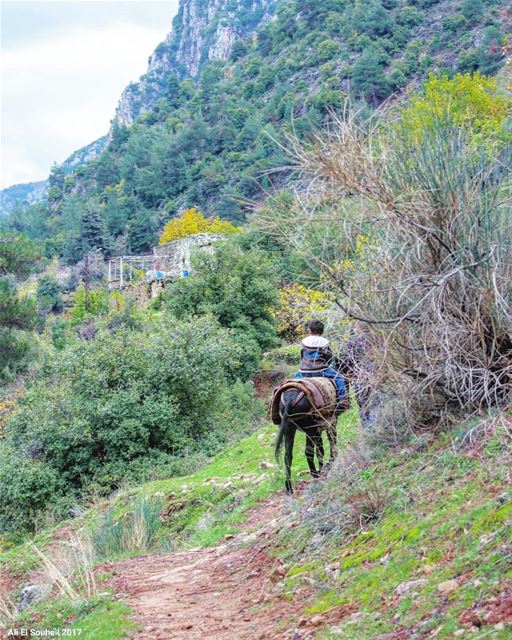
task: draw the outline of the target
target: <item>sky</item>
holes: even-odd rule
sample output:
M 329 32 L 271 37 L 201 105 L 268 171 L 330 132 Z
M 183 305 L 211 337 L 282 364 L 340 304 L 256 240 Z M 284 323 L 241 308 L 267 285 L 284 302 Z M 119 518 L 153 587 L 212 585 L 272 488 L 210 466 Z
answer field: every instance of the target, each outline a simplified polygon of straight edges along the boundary
M 148 57 L 171 29 L 172 19 L 177 11 L 179 0 L 1 0 L 1 187 L 47 178 L 53 162 L 61 163 L 75 151 L 107 133 L 121 93 L 130 81 L 135 81 L 146 71 Z

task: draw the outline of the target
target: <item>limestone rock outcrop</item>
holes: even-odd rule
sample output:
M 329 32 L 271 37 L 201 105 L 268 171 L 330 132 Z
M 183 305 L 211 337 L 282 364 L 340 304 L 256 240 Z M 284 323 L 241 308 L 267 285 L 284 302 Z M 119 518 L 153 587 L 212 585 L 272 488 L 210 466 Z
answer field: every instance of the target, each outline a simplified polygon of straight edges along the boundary
M 120 125 L 130 126 L 140 116 L 151 109 L 155 102 L 166 93 L 169 77 L 174 75 L 180 79 L 187 77 L 197 78 L 206 62 L 211 61 L 228 59 L 235 41 L 249 37 L 263 22 L 271 18 L 276 0 L 180 0 L 178 12 L 172 23 L 172 29 L 163 42 L 158 45 L 148 61 L 148 70 L 137 83 L 131 83 L 124 91 L 117 107 L 114 120 Z

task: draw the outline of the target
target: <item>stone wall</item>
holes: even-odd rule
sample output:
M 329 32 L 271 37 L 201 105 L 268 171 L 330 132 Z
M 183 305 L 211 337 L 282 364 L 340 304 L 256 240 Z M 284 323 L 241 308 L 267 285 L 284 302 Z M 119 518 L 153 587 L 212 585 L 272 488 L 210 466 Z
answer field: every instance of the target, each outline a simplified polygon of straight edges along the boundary
M 156 257 L 162 256 L 162 262 L 156 264 L 156 268 L 165 272 L 165 277 L 176 277 L 181 275 L 185 271 L 190 272 L 191 267 L 190 260 L 191 255 L 195 250 L 211 251 L 214 242 L 222 239 L 223 235 L 217 234 L 203 233 L 190 236 L 168 243 L 154 247 L 153 252 Z

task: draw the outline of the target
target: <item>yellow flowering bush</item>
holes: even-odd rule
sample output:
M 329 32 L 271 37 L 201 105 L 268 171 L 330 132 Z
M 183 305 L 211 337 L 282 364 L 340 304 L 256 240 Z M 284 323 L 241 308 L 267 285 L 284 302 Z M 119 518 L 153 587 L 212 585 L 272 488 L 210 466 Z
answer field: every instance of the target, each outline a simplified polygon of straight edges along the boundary
M 304 325 L 307 320 L 326 311 L 331 305 L 332 301 L 329 295 L 317 290 L 308 288 L 302 285 L 296 284 L 290 284 L 281 289 L 279 294 L 280 300 L 280 306 L 271 312 L 276 320 L 279 333 L 286 339 L 292 341 L 305 335 Z
M 456 74 L 453 78 L 432 76 L 425 82 L 423 94 L 414 95 L 409 106 L 402 111 L 402 124 L 420 141 L 434 127 L 438 126 L 440 120 L 449 120 L 453 125 L 463 128 L 476 142 L 483 138 L 487 142 L 495 142 L 503 144 L 512 141 L 512 136 L 507 126 L 507 122 L 512 115 L 512 100 L 499 92 L 496 80 L 477 73 Z
M 2 438 L 4 434 L 6 424 L 16 405 L 16 396 L 10 398 L 6 397 L 0 398 L 0 438 Z
M 240 230 L 228 221 L 222 220 L 217 216 L 206 218 L 200 211 L 195 208 L 191 208 L 186 210 L 177 218 L 170 220 L 164 227 L 159 243 L 164 244 L 188 236 L 200 233 L 213 233 L 226 234 L 235 233 Z

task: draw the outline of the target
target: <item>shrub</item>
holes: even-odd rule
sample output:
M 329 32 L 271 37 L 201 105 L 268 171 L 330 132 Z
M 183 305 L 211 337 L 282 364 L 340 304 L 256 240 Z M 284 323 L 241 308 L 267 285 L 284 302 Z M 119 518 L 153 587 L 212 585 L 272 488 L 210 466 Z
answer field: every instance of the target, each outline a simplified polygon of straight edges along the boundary
M 483 0 L 463 0 L 461 8 L 462 13 L 467 20 L 473 23 L 477 21 L 482 16 L 484 8 Z
M 512 238 L 509 222 L 511 211 L 506 195 L 510 187 L 512 152 L 506 120 L 512 101 L 488 93 L 494 82 L 478 76 L 428 80 L 425 96 L 414 97 L 410 108 L 403 111 L 400 123 L 390 124 L 387 114 L 362 123 L 356 114 L 338 120 L 336 127 L 316 146 L 307 147 L 295 141 L 303 170 L 314 176 L 315 194 L 309 211 L 304 215 L 304 205 L 280 216 L 278 230 L 288 232 L 296 246 L 306 236 L 307 224 L 340 228 L 354 246 L 362 230 L 373 239 L 362 252 L 355 251 L 356 268 L 349 262 L 329 259 L 339 251 L 339 237 L 323 236 L 323 248 L 303 246 L 310 261 L 318 265 L 321 281 L 336 293 L 337 303 L 349 317 L 364 320 L 382 349 L 375 357 L 376 372 L 402 399 L 409 425 L 431 427 L 449 424 L 452 418 L 510 404 L 512 381 L 510 316 L 512 312 Z
M 442 21 L 443 30 L 449 32 L 454 33 L 459 32 L 463 30 L 467 27 L 467 21 L 465 17 L 461 14 L 454 14 L 456 15 L 446 17 Z
M 34 242 L 23 235 L 10 233 L 2 233 L 0 240 L 0 276 L 11 274 L 15 274 L 19 277 L 26 276 L 31 273 L 37 268 L 41 258 L 41 251 L 39 246 Z
M 80 286 L 75 292 L 73 296 L 73 305 L 69 312 L 71 319 L 77 322 L 82 322 L 88 317 L 106 315 L 110 309 L 110 300 L 108 291 L 105 289 L 90 289 L 87 295 L 84 286 Z
M 462 127 L 467 142 L 473 141 L 478 148 L 483 139 L 488 146 L 502 145 L 512 140 L 509 122 L 512 115 L 512 100 L 499 93 L 495 79 L 483 76 L 478 73 L 457 74 L 454 78 L 431 76 L 424 86 L 423 93 L 412 97 L 410 106 L 404 109 L 401 115 L 404 126 L 408 128 L 408 135 L 414 135 L 419 141 L 424 136 L 428 136 L 443 124 L 448 127 Z
M 306 321 L 314 317 L 322 316 L 328 310 L 332 303 L 331 299 L 326 293 L 297 284 L 289 284 L 280 290 L 280 306 L 272 313 L 277 321 L 277 328 L 281 336 L 288 340 L 295 340 L 300 337 L 304 336 L 305 330 L 304 326 Z
M 217 217 L 205 218 L 201 212 L 194 208 L 185 210 L 179 217 L 168 222 L 164 227 L 159 243 L 164 244 L 191 235 L 202 233 L 212 233 L 225 234 L 236 233 L 239 229 L 227 221 Z
M 26 473 L 49 480 L 42 483 L 33 510 L 27 510 L 27 503 L 20 500 L 18 508 L 14 498 L 8 503 L 8 513 L 3 520 L 26 518 L 28 522 L 36 515 L 35 507 L 49 500 L 50 495 L 81 495 L 85 489 L 107 492 L 122 482 L 139 481 L 153 477 L 163 470 L 181 471 L 176 459 L 203 453 L 210 456 L 222 444 L 244 431 L 258 409 L 254 405 L 251 386 L 237 380 L 244 366 L 242 346 L 230 330 L 222 328 L 212 319 L 204 318 L 182 323 L 171 316 L 164 314 L 140 332 L 122 328 L 113 334 L 102 328 L 94 340 L 76 343 L 56 355 L 45 371 L 21 399 L 17 410 L 6 426 L 6 441 L 16 449 L 18 458 L 31 457 Z
M 179 318 L 191 318 L 195 316 L 211 315 L 216 318 L 221 325 L 242 333 L 249 344 L 253 340 L 263 350 L 276 345 L 276 332 L 271 310 L 278 305 L 277 278 L 273 262 L 263 252 L 256 249 L 244 251 L 234 243 L 225 242 L 216 245 L 213 253 L 198 252 L 193 259 L 194 277 L 181 279 L 170 287 L 166 296 L 167 307 Z
M 60 285 L 54 277 L 47 275 L 39 279 L 36 296 L 38 305 L 40 312 L 46 315 L 51 312 L 60 312 L 63 308 L 62 291 Z
M 8 533 L 13 536 L 29 532 L 34 532 L 44 513 L 52 502 L 61 492 L 61 484 L 58 473 L 51 467 L 22 455 L 4 442 L 0 442 L 0 534 Z

